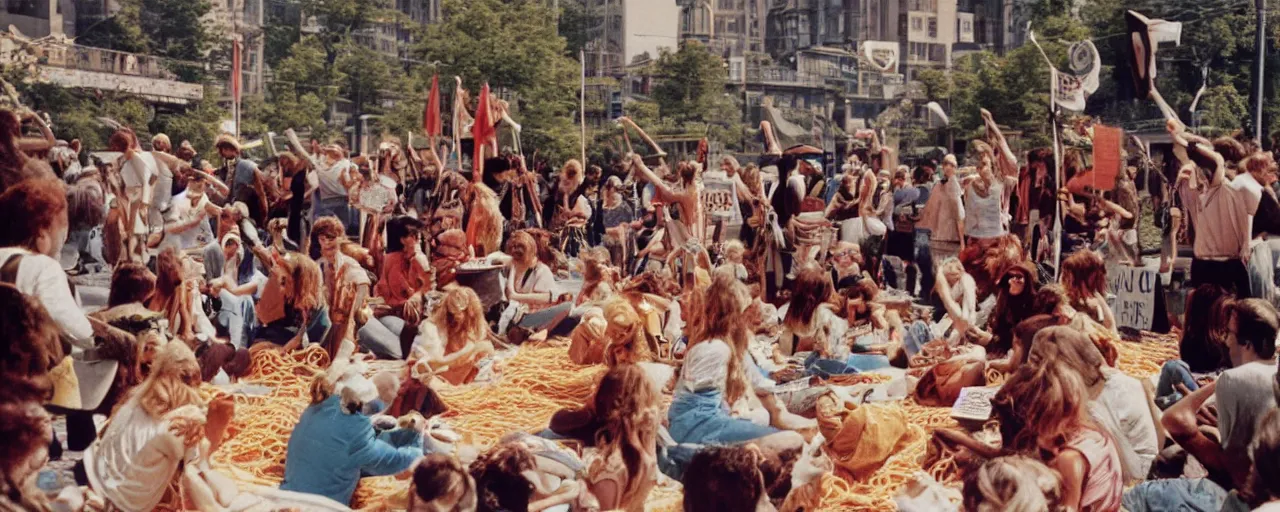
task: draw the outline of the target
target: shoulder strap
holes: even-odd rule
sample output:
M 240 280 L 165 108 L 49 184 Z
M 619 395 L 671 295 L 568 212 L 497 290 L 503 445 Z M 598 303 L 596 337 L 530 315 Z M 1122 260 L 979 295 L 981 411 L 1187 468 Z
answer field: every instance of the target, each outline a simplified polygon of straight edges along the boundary
M 15 254 L 7 259 L 1 267 L 0 265 L 0 282 L 13 285 L 16 284 L 16 280 L 19 266 L 23 256 L 22 254 Z

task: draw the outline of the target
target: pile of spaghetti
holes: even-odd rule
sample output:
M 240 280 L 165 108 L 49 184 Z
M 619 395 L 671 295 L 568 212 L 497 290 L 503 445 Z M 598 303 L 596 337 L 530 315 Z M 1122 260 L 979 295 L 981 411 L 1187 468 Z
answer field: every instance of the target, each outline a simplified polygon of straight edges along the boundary
M 546 427 L 552 414 L 561 408 L 581 406 L 591 394 L 596 380 L 606 371 L 603 366 L 579 366 L 570 361 L 563 343 L 552 342 L 523 346 L 511 358 L 498 363 L 496 382 L 437 389 L 451 409 L 444 418 L 465 442 L 481 449 L 494 445 L 504 434 L 517 431 L 536 432 Z M 213 458 L 216 467 L 241 483 L 274 486 L 282 479 L 285 452 L 290 432 L 309 402 L 309 385 L 313 376 L 328 364 L 327 355 L 316 347 L 290 355 L 269 351 L 254 354 L 250 376 L 243 380 L 273 388 L 269 394 L 252 398 L 236 394 L 237 409 L 230 438 Z M 901 408 L 911 424 L 907 448 L 890 458 L 881 469 L 863 481 L 850 482 L 828 474 L 822 481 L 821 510 L 894 510 L 893 498 L 918 472 L 934 429 L 958 427 L 948 408 L 922 407 L 909 399 L 889 406 Z M 1158 372 L 1164 361 L 1177 357 L 1177 342 L 1171 337 L 1144 333 L 1143 343 L 1117 342 L 1120 369 L 1143 380 Z M 404 499 L 408 483 L 388 477 L 362 479 L 353 506 L 370 510 L 385 510 Z M 649 510 L 679 510 L 681 497 L 678 487 L 662 486 L 650 493 Z M 954 468 L 941 463 L 933 468 L 933 476 L 946 485 L 957 486 Z M 371 364 L 375 372 L 398 369 L 397 363 Z M 223 392 L 205 388 L 210 397 Z

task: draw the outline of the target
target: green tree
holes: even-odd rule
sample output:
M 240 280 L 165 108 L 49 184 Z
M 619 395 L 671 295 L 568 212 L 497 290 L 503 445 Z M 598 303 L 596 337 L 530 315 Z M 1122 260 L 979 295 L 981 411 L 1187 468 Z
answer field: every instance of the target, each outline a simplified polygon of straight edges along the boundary
M 558 31 L 566 40 L 565 54 L 572 58 L 577 58 L 586 47 L 588 42 L 592 40 L 592 29 L 598 26 L 603 17 L 582 0 L 562 0 L 558 26 Z
M 205 92 L 204 99 L 185 112 L 158 115 L 153 125 L 154 130 L 168 135 L 175 146 L 184 140 L 191 142 L 192 146 L 199 151 L 211 151 L 214 142 L 220 131 L 220 123 L 229 113 L 218 104 L 215 90 L 207 87 Z
M 184 80 L 197 81 L 205 78 L 204 66 L 200 65 L 216 42 L 203 21 L 212 8 L 209 0 L 119 0 L 119 11 L 111 17 L 80 28 L 76 43 L 84 45 L 135 53 L 144 53 L 168 59 L 169 69 Z
M 536 148 L 541 155 L 558 162 L 578 153 L 579 136 L 574 124 L 577 101 L 577 62 L 566 57 L 566 41 L 556 32 L 555 13 L 541 0 L 445 0 L 442 6 L 444 21 L 423 28 L 412 51 L 413 59 L 425 62 L 439 61 L 442 95 L 442 108 L 448 117 L 453 76 L 460 76 L 473 98 L 484 83 L 488 83 L 495 93 L 512 99 L 512 116 L 524 126 L 522 141 L 525 148 Z M 416 80 L 423 86 L 429 86 L 429 77 Z
M 654 87 L 652 97 L 658 103 L 661 115 L 679 122 L 706 122 L 724 99 L 725 85 L 727 78 L 722 60 L 708 51 L 704 45 L 695 41 L 683 42 L 678 51 L 662 50 L 656 63 L 656 77 L 660 82 Z
M 320 25 L 321 33 L 317 40 L 325 51 L 326 61 L 331 68 L 336 63 L 343 50 L 349 47 L 353 33 L 370 28 L 374 23 L 397 20 L 397 12 L 388 8 L 392 6 L 391 0 L 299 0 L 298 5 L 307 16 L 314 16 Z

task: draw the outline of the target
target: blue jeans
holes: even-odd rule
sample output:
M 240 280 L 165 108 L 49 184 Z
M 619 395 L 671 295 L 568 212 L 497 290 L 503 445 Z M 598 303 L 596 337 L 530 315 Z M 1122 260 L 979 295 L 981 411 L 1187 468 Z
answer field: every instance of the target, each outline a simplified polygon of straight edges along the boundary
M 358 235 L 359 219 L 357 211 L 351 208 L 348 197 L 320 198 L 316 195 L 313 205 L 311 219 L 313 223 L 320 218 L 327 216 L 334 216 L 342 222 L 348 237 L 354 238 Z
M 775 428 L 755 424 L 748 420 L 731 417 L 721 390 L 705 390 L 696 393 L 680 390 L 676 394 L 668 413 L 672 438 L 678 443 L 687 444 L 707 444 L 730 445 L 743 443 L 779 432 Z
M 537 332 L 546 329 L 549 335 L 553 335 L 557 332 L 556 327 L 566 319 L 573 308 L 573 304 L 567 302 L 545 309 L 531 313 L 525 314 L 517 324 L 520 327 L 528 329 L 531 332 Z
M 1175 385 L 1181 383 L 1189 390 L 1194 392 L 1200 387 L 1190 370 L 1188 364 L 1181 360 L 1170 360 L 1163 365 L 1158 380 L 1155 399 L 1156 404 L 1162 409 L 1166 409 L 1183 398 L 1182 393 L 1178 391 Z
M 365 347 L 381 358 L 398 360 L 403 359 L 409 354 L 402 353 L 401 336 L 406 326 L 406 322 L 402 319 L 394 316 L 387 316 L 377 319 L 370 319 L 357 333 L 357 338 L 361 346 Z
M 913 356 L 917 354 L 923 346 L 933 339 L 933 333 L 928 324 L 922 320 L 917 320 L 908 326 L 904 338 L 904 348 L 909 355 Z
M 1191 479 L 1182 478 L 1155 480 L 1144 482 L 1124 493 L 1123 500 L 1123 508 L 1132 512 L 1161 512 L 1168 511 L 1191 512 L 1215 512 L 1231 510 L 1238 510 L 1239 499 L 1212 481 L 1203 478 Z
M 217 316 L 220 324 L 227 329 L 231 344 L 237 348 L 247 348 L 246 344 L 253 339 L 253 329 L 256 322 L 256 314 L 254 310 L 254 297 L 247 295 L 241 296 L 235 295 L 225 289 L 219 292 L 221 308 Z
M 855 374 L 890 367 L 887 356 L 876 354 L 852 354 L 845 361 L 819 358 L 815 352 L 806 360 L 805 367 L 809 374 L 819 376 L 825 379 L 835 375 Z

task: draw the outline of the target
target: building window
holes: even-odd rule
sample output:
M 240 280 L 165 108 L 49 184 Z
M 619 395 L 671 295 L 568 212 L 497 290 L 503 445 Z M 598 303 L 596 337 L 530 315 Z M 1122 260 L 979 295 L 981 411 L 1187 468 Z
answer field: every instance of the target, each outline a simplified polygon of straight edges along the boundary
M 928 24 L 928 34 L 930 38 L 934 38 L 938 37 L 938 23 L 936 18 L 930 18 Z
M 911 29 L 914 31 L 919 31 L 923 29 L 923 20 L 919 17 L 913 17 L 911 20 Z

